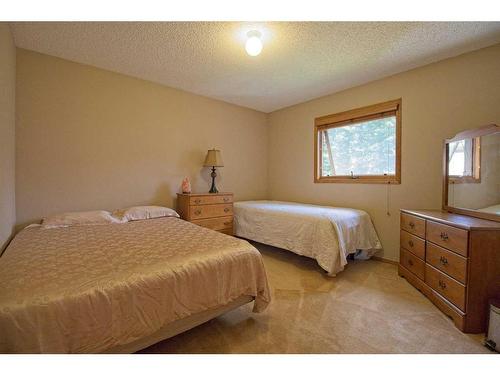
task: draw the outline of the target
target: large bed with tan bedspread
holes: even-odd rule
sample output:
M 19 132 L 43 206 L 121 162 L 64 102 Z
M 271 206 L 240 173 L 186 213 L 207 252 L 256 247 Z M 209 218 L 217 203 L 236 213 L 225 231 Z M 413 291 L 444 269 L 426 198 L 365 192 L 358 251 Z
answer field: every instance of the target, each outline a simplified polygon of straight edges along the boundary
M 265 270 L 260 253 L 247 242 L 171 217 L 116 224 L 91 225 L 46 229 L 39 227 L 28 227 L 18 234 L 0 258 L 0 352 L 59 353 L 93 353 L 109 351 L 141 340 L 172 324 L 207 311 L 216 311 L 243 298 L 254 297 L 254 312 L 262 311 L 268 304 L 270 297 Z

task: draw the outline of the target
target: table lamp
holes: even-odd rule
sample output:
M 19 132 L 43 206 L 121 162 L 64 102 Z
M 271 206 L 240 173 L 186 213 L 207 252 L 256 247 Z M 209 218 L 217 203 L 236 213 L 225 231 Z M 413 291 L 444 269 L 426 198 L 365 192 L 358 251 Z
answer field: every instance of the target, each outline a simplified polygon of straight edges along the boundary
M 215 179 L 217 175 L 216 172 L 216 167 L 222 167 L 224 166 L 220 150 L 212 149 L 213 150 L 208 150 L 205 160 L 204 165 L 204 167 L 212 167 L 211 178 L 212 176 L 212 184 L 209 193 L 218 193 L 218 191 L 215 185 Z

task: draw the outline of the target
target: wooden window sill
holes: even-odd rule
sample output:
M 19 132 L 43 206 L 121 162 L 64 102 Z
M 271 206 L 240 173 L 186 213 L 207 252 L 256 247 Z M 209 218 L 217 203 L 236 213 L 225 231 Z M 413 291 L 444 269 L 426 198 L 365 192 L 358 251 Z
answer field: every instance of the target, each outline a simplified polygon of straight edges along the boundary
M 372 184 L 392 184 L 394 185 L 402 183 L 395 176 L 387 178 L 383 176 L 377 177 L 379 176 L 359 176 L 354 178 L 346 176 L 330 176 L 326 177 L 315 178 L 314 183 L 352 183 L 357 184 L 355 183 Z

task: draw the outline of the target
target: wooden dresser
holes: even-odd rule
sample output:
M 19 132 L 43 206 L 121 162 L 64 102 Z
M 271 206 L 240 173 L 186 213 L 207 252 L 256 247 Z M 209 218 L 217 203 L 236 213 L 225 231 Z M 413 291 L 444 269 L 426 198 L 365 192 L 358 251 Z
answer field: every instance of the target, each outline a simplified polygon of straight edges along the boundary
M 206 193 L 204 194 L 177 194 L 177 210 L 182 219 L 186 220 L 195 224 L 224 233 L 231 235 L 233 234 L 233 193 Z
M 407 281 L 418 289 L 434 303 L 439 309 L 452 318 L 456 326 L 463 332 L 472 333 L 485 332 L 489 308 L 488 299 L 500 296 L 500 223 L 436 210 L 401 210 L 400 254 L 399 275 L 405 277 Z

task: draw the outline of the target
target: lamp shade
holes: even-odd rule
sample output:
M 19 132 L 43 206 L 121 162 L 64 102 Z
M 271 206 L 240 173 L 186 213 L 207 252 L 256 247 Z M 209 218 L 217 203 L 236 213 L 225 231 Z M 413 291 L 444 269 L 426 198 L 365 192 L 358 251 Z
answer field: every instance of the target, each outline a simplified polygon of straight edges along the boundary
M 222 167 L 224 166 L 220 150 L 212 149 L 213 150 L 208 150 L 205 160 L 204 165 L 206 167 Z

